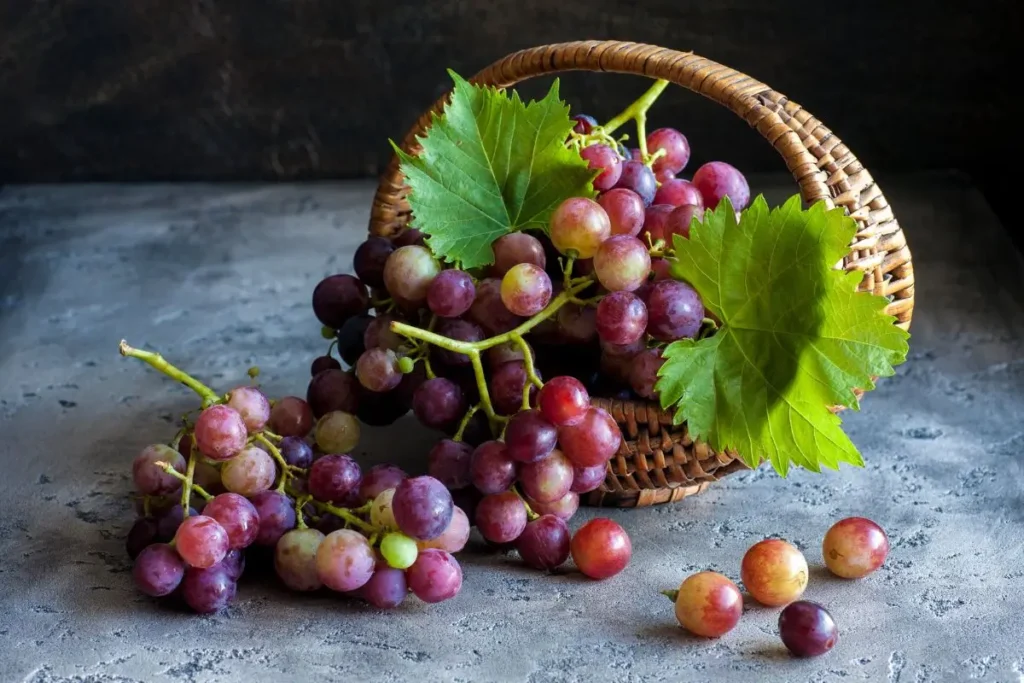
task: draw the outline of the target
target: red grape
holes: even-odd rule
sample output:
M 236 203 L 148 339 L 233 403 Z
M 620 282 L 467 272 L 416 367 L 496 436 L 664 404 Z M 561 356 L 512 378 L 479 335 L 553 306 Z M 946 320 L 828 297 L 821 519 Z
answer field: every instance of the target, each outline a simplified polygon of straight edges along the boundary
M 145 447 L 132 463 L 132 477 L 137 491 L 143 495 L 154 496 L 170 494 L 181 488 L 181 481 L 154 463 L 161 462 L 168 464 L 178 472 L 184 474 L 186 469 L 186 460 L 178 451 L 164 444 L 156 444 Z
M 454 506 L 451 521 L 446 529 L 437 538 L 417 541 L 417 545 L 421 551 L 428 548 L 437 548 L 452 553 L 461 551 L 467 543 L 471 530 L 468 515 L 458 506 Z
M 365 351 L 358 359 L 355 369 L 356 376 L 362 386 L 370 391 L 379 392 L 387 392 L 397 387 L 403 376 L 399 367 L 398 358 L 394 351 L 380 348 L 372 348 Z
M 549 503 L 544 503 L 537 501 L 528 499 L 527 502 L 532 510 L 536 513 L 541 515 L 550 514 L 565 520 L 569 520 L 577 512 L 579 505 L 579 495 L 571 491 L 560 499 Z
M 796 601 L 786 606 L 780 614 L 778 622 L 781 640 L 790 652 L 799 657 L 811 657 L 823 654 L 831 650 L 838 641 L 838 630 L 834 620 L 829 612 L 819 604 L 808 601 Z
M 646 141 L 649 155 L 664 149 L 665 154 L 654 161 L 651 169 L 655 172 L 663 171 L 677 173 L 684 169 L 690 158 L 690 147 L 686 137 L 677 130 L 670 128 L 660 128 L 648 134 Z
M 515 492 L 508 491 L 486 496 L 478 504 L 475 515 L 476 526 L 485 539 L 495 543 L 507 543 L 515 540 L 523 531 L 527 523 L 527 512 L 522 500 Z
M 527 263 L 522 263 L 514 266 L 505 274 L 502 280 L 500 292 L 502 301 L 507 309 L 513 313 L 520 316 L 529 317 L 539 313 L 550 301 L 552 294 L 552 285 L 550 277 L 541 267 Z
M 393 465 L 379 464 L 372 467 L 363 475 L 359 492 L 359 497 L 363 502 L 375 499 L 383 490 L 396 487 L 409 476 L 400 468 Z
M 688 180 L 673 178 L 662 183 L 655 196 L 654 205 L 666 204 L 676 207 L 684 205 L 695 205 L 703 211 L 703 198 L 696 186 Z
M 315 562 L 317 574 L 321 582 L 330 589 L 341 592 L 356 590 L 368 582 L 374 571 L 375 565 L 375 556 L 372 548 L 366 538 L 358 532 L 350 529 L 339 529 L 328 534 L 319 545 L 316 554 Z
M 519 325 L 524 320 L 507 309 L 502 301 L 501 294 L 501 280 L 490 278 L 479 282 L 476 288 L 476 297 L 466 317 L 491 335 L 497 335 L 510 331 Z
M 584 114 L 578 114 L 571 117 L 575 124 L 573 128 L 574 132 L 583 135 L 591 133 L 594 127 L 598 127 L 598 122 L 594 117 Z
M 387 291 L 394 297 L 410 305 L 418 306 L 426 301 L 429 288 L 433 280 L 441 271 L 440 265 L 427 247 L 417 245 L 401 246 L 389 256 L 385 265 L 384 278 Z
M 508 457 L 504 443 L 499 441 L 486 441 L 476 448 L 471 458 L 470 469 L 471 480 L 476 489 L 485 494 L 497 494 L 505 491 L 514 483 L 516 476 L 516 463 Z
M 572 485 L 570 490 L 578 494 L 592 491 L 597 489 L 604 483 L 607 473 L 607 464 L 597 465 L 584 467 L 574 466 L 574 476 Z
M 553 378 L 544 384 L 538 395 L 537 402 L 539 408 L 544 417 L 556 427 L 576 423 L 584 417 L 590 406 L 588 393 L 582 383 L 574 377 L 564 375 Z
M 506 452 L 509 458 L 518 462 L 525 463 L 534 462 L 550 454 L 555 446 L 558 434 L 556 427 L 552 424 L 537 410 L 530 410 L 518 412 L 508 422 L 505 429 Z
M 296 396 L 286 396 L 276 401 L 272 408 L 269 423 L 270 429 L 275 433 L 282 436 L 289 436 L 301 438 L 306 436 L 312 429 L 315 418 L 312 410 L 306 401 Z
M 456 559 L 450 553 L 437 549 L 427 549 L 419 553 L 415 563 L 406 570 L 406 579 L 410 591 L 424 602 L 435 603 L 452 598 L 458 593 L 462 585 L 462 571 Z
M 215 497 L 204 507 L 203 514 L 217 521 L 227 534 L 230 549 L 241 549 L 249 546 L 255 541 L 259 531 L 259 518 L 256 508 L 244 497 L 238 494 L 229 492 L 221 494 Z
M 651 400 L 657 399 L 659 393 L 654 389 L 658 378 L 657 373 L 664 364 L 663 354 L 661 348 L 650 348 L 636 355 L 629 366 L 629 381 L 634 392 L 641 397 Z
M 653 284 L 647 296 L 647 332 L 658 341 L 672 341 L 682 338 L 694 338 L 699 331 L 704 317 L 704 308 L 699 295 L 688 283 L 674 280 L 663 280 Z
M 550 235 L 552 242 L 558 251 L 563 254 L 574 251 L 578 259 L 588 259 L 593 257 L 601 243 L 611 235 L 611 227 L 608 215 L 598 203 L 588 198 L 575 197 L 566 200 L 555 209 L 550 220 Z
M 704 206 L 709 209 L 715 209 L 723 197 L 728 196 L 734 210 L 741 210 L 749 204 L 750 198 L 750 191 L 749 186 L 743 174 L 734 167 L 724 162 L 712 161 L 703 165 L 695 172 L 692 182 L 699 190 L 704 200 Z
M 439 441 L 430 451 L 428 455 L 428 474 L 438 480 L 450 490 L 454 490 L 466 487 L 471 484 L 470 469 L 470 463 L 473 451 L 472 446 L 463 442 L 457 442 L 447 438 Z
M 663 235 L 667 242 L 672 241 L 672 236 L 677 234 L 689 240 L 693 221 L 703 222 L 703 209 L 695 205 L 689 204 L 684 204 L 674 209 L 668 216 L 663 229 Z
M 522 406 L 524 389 L 528 381 L 524 361 L 511 361 L 498 366 L 493 372 L 490 384 L 490 391 L 495 410 L 500 414 L 511 415 L 519 411 Z M 535 386 L 531 386 L 529 393 L 532 404 L 538 392 Z
M 515 265 L 523 263 L 532 264 L 544 269 L 547 262 L 544 246 L 536 237 L 524 232 L 514 232 L 501 237 L 493 243 L 492 248 L 495 258 L 492 270 L 496 277 L 501 278 Z
M 427 303 L 431 312 L 441 317 L 450 318 L 458 317 L 468 311 L 475 298 L 475 288 L 472 278 L 466 272 L 455 269 L 443 270 L 434 278 L 429 287 L 427 295 Z
M 667 233 L 667 226 L 669 217 L 676 208 L 667 204 L 654 204 L 646 209 L 643 227 L 640 236 L 645 243 L 648 235 L 652 243 L 662 240 L 669 243 L 670 239 Z
M 561 427 L 558 434 L 558 441 L 562 451 L 575 466 L 584 467 L 603 465 L 615 455 L 622 441 L 621 432 L 613 417 L 602 408 L 591 407 L 582 420 L 574 424 Z
M 685 579 L 679 587 L 675 602 L 675 613 L 678 623 L 695 635 L 711 638 L 720 637 L 734 628 L 740 619 L 743 608 L 742 595 L 734 583 L 722 574 L 709 571 L 704 571 L 692 575 Z
M 213 405 L 202 412 L 196 422 L 194 432 L 195 445 L 201 453 L 212 460 L 227 460 L 239 453 L 245 445 L 248 435 L 245 423 L 239 413 L 226 405 Z
M 328 328 L 337 329 L 352 317 L 365 313 L 369 307 L 369 295 L 363 283 L 356 277 L 346 274 L 336 274 L 323 279 L 314 289 L 312 297 L 313 311 L 319 321 Z
M 211 614 L 223 610 L 234 599 L 237 589 L 236 582 L 222 565 L 218 565 L 208 568 L 189 568 L 185 573 L 181 586 L 181 593 L 187 605 L 196 612 L 202 614 Z
M 192 567 L 209 568 L 220 562 L 229 551 L 229 540 L 225 529 L 213 518 L 203 515 L 196 515 L 184 519 L 176 532 L 174 540 L 175 548 L 184 561 Z
M 599 337 L 603 340 L 611 343 L 623 345 L 632 343 L 641 339 L 648 324 L 648 311 L 642 300 L 630 292 L 618 291 L 605 296 L 598 305 L 596 315 L 596 324 Z
M 515 541 L 516 548 L 526 565 L 539 570 L 551 570 L 563 564 L 570 554 L 570 533 L 565 521 L 555 515 L 546 514 L 527 524 L 523 531 Z
M 569 492 L 573 481 L 573 465 L 559 450 L 555 449 L 546 457 L 535 462 L 523 464 L 520 468 L 518 477 L 524 494 L 531 499 L 544 503 L 556 502 Z
M 766 606 L 779 606 L 787 604 L 799 598 L 805 590 L 808 580 L 808 567 L 804 556 L 797 548 L 785 541 L 778 539 L 766 539 L 755 544 L 745 553 L 741 565 L 741 578 L 747 590 L 755 600 Z
M 616 152 L 606 145 L 594 144 L 582 149 L 579 156 L 588 161 L 588 165 L 591 170 L 599 170 L 600 172 L 593 180 L 594 189 L 600 191 L 611 189 L 619 179 L 622 171 L 622 160 Z
M 368 324 L 363 336 L 364 349 L 368 350 L 377 348 L 397 351 L 405 343 L 403 337 L 390 329 L 390 324 L 398 319 L 393 316 L 384 314 L 373 318 Z
M 620 525 L 607 518 L 597 518 L 591 520 L 576 531 L 571 541 L 571 552 L 573 560 L 580 571 L 588 577 L 599 580 L 608 578 L 622 571 L 631 559 L 632 547 L 629 537 Z
M 185 564 L 174 548 L 167 544 L 160 543 L 150 545 L 141 550 L 135 561 L 133 568 L 133 580 L 136 585 L 144 594 L 154 597 L 159 597 L 168 595 L 174 591 L 181 582 L 186 570 Z
M 435 377 L 424 382 L 415 392 L 413 396 L 413 410 L 418 420 L 427 427 L 438 429 L 445 429 L 457 423 L 466 411 L 466 403 L 461 388 L 450 380 L 442 377 Z
M 877 569 L 884 563 L 890 548 L 888 539 L 883 529 L 873 521 L 862 517 L 849 517 L 836 522 L 826 533 L 823 543 L 823 554 L 825 563 L 832 573 L 843 578 L 855 579 L 864 577 Z
M 643 200 L 634 191 L 624 188 L 616 188 L 600 194 L 597 202 L 604 208 L 609 218 L 612 235 L 621 235 L 636 236 L 644 225 L 645 211 Z
M 633 291 L 640 287 L 646 280 L 651 268 L 651 258 L 647 247 L 637 238 L 619 234 L 610 238 L 601 244 L 593 260 L 595 272 L 601 285 L 611 291 Z
M 315 461 L 309 471 L 308 484 L 309 493 L 320 501 L 331 502 L 343 506 L 359 503 L 359 493 L 362 477 L 359 465 L 349 455 L 331 454 L 322 457 Z

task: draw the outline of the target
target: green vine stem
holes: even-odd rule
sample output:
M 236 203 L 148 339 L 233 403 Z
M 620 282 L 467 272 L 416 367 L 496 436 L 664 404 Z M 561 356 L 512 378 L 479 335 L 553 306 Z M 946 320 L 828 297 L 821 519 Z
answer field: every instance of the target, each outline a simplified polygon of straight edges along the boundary
M 281 477 L 276 487 L 277 492 L 284 493 L 287 481 L 297 473 L 304 474 L 307 470 L 288 464 L 284 459 L 280 451 L 275 444 L 262 433 L 258 433 L 254 436 L 254 440 L 259 442 L 267 448 L 269 453 L 275 460 L 281 469 Z
M 122 356 L 137 358 L 148 364 L 157 370 L 187 386 L 200 396 L 204 408 L 222 401 L 222 398 L 211 389 L 188 374 L 169 363 L 158 353 L 144 351 L 130 346 L 125 340 L 121 340 L 119 350 Z
M 603 131 L 609 135 L 626 123 L 631 120 L 635 121 L 637 129 L 638 141 L 638 146 L 645 164 L 649 165 L 658 155 L 653 157 L 649 155 L 646 143 L 646 113 L 670 83 L 666 80 L 659 79 L 642 95 L 625 109 L 602 126 Z
M 472 416 L 482 407 L 478 404 L 470 407 L 462 419 L 456 432 L 452 439 L 454 441 L 458 442 L 462 440 L 464 432 L 468 425 Z
M 306 494 L 308 495 L 297 497 L 295 501 L 296 524 L 298 529 L 306 529 L 307 527 L 303 510 L 306 504 L 313 500 L 313 496 Z
M 664 590 L 659 592 L 670 599 L 673 603 L 677 601 L 678 595 L 678 590 Z
M 310 498 L 309 502 L 319 511 L 332 514 L 342 519 L 348 524 L 357 528 L 368 535 L 375 533 L 376 529 L 370 524 L 359 517 L 356 512 L 361 512 L 367 510 L 368 506 L 352 509 L 342 508 Z
M 195 459 L 190 457 L 188 470 L 184 475 L 179 472 L 170 464 L 162 461 L 158 461 L 153 464 L 164 470 L 166 473 L 171 475 L 183 482 L 182 506 L 184 517 L 188 517 L 188 509 L 192 492 L 196 493 L 208 501 L 212 500 L 215 497 L 209 493 L 199 485 L 191 482 L 191 475 L 194 474 L 194 467 Z M 184 489 L 189 489 L 189 494 L 187 497 Z M 145 500 L 144 505 L 149 503 Z M 143 512 L 148 512 L 145 508 Z

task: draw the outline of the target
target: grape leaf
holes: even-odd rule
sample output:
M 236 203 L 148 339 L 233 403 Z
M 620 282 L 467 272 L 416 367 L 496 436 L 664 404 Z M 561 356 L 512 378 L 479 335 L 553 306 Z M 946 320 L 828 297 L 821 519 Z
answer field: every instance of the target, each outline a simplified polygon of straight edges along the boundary
M 428 244 L 437 256 L 468 269 L 493 263 L 492 243 L 503 235 L 517 230 L 536 229 L 547 231 L 550 214 L 564 200 L 573 196 L 594 197 L 592 181 L 596 175 L 578 153 L 564 145 L 574 123 L 569 117 L 569 106 L 560 100 L 557 79 L 543 99 L 524 104 L 517 93 L 474 85 L 448 70 L 455 83 L 453 94 L 441 115 L 435 115 L 428 132 L 417 140 L 423 148 L 419 156 L 408 155 L 391 142 L 401 161 L 400 167 L 411 190 L 409 201 L 413 214 L 411 225 L 428 234 Z
M 841 461 L 862 467 L 862 456 L 840 427 L 841 421 L 828 407 L 840 405 L 860 410 L 854 388 L 874 389 L 872 377 L 893 375 L 893 366 L 906 360 L 909 334 L 894 325 L 894 318 L 884 313 L 886 298 L 856 290 L 863 274 L 845 272 L 834 267 L 847 253 L 857 227 L 840 209 L 827 210 L 820 201 L 804 211 L 797 196 L 771 211 L 761 196 L 737 219 L 727 198 L 691 227 L 690 240 L 675 236 L 672 276 L 690 283 L 701 295 L 706 308 L 722 322 L 718 332 L 701 340 L 680 340 L 668 345 L 656 388 L 660 391 L 662 408 L 673 408 L 676 425 L 686 420 L 691 437 L 708 442 L 716 450 L 731 450 L 752 468 L 767 459 L 785 477 L 791 463 L 818 472 L 822 465 L 837 470 Z

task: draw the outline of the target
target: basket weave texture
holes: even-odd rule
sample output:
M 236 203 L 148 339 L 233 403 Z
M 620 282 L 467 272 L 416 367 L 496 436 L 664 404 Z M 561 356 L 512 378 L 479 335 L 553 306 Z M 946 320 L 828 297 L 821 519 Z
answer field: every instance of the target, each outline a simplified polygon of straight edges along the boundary
M 860 288 L 890 299 L 886 312 L 896 317 L 898 327 L 909 330 L 914 302 L 914 275 L 907 241 L 882 191 L 853 153 L 824 125 L 796 103 L 752 77 L 698 55 L 645 44 L 615 41 L 579 41 L 529 48 L 504 57 L 469 79 L 474 83 L 506 88 L 529 78 L 573 70 L 603 71 L 632 74 L 670 81 L 721 104 L 743 119 L 780 153 L 806 204 L 824 201 L 828 207 L 842 207 L 857 223 L 858 229 L 842 268 L 864 273 Z M 676 501 L 704 490 L 712 481 L 747 467 L 732 453 L 718 453 L 688 436 L 685 426 L 673 427 L 671 417 L 653 403 L 637 401 L 611 401 L 595 398 L 594 403 L 610 411 L 623 430 L 623 443 L 610 464 L 605 485 L 585 497 L 586 504 L 623 507 L 645 506 Z M 405 229 L 411 214 L 397 155 L 384 171 L 373 202 L 369 227 L 371 234 L 390 237 Z M 433 113 L 441 113 L 449 95 L 444 96 L 419 118 L 400 146 L 414 156 L 421 150 L 417 140 L 429 127 Z

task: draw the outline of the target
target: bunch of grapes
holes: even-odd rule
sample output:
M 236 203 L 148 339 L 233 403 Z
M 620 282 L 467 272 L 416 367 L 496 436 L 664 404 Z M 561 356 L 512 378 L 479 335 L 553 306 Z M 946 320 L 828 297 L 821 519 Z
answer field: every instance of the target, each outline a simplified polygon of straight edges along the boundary
M 221 398 L 155 355 L 122 345 L 122 352 L 140 358 L 195 387 L 204 399 L 204 408 L 179 433 L 172 444 L 146 446 L 133 462 L 133 480 L 140 499 L 140 515 L 129 532 L 126 549 L 134 560 L 133 577 L 138 589 L 153 597 L 178 596 L 197 613 L 215 613 L 231 603 L 246 564 L 246 549 L 256 545 L 270 549 L 274 571 L 289 589 L 309 592 L 323 587 L 360 598 L 380 608 L 396 607 L 410 592 L 427 603 L 453 598 L 462 586 L 462 570 L 453 555 L 465 546 L 470 530 L 466 513 L 455 505 L 447 487 L 431 476 L 411 477 L 393 465 L 378 465 L 364 472 L 348 454 L 359 441 L 359 422 L 350 414 L 332 410 L 316 420 L 308 402 L 292 395 L 272 402 L 255 386 L 240 386 Z

